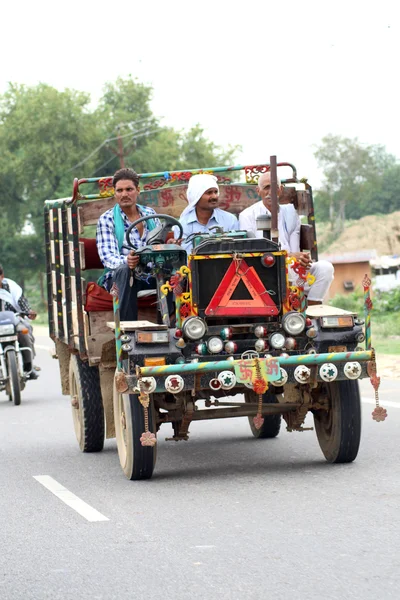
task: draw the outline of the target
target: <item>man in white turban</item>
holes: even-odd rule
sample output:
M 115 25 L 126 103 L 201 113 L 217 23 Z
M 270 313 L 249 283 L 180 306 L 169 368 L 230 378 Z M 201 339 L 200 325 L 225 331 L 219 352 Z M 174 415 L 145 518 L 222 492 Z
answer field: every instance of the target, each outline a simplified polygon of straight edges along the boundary
M 181 214 L 180 221 L 183 228 L 183 240 L 182 245 L 189 253 L 193 244 L 192 240 L 185 244 L 185 239 L 193 233 L 208 233 L 212 227 L 219 227 L 226 232 L 239 230 L 239 224 L 236 216 L 228 212 L 218 208 L 219 196 L 219 190 L 216 177 L 209 174 L 197 174 L 190 178 L 187 190 L 187 195 L 188 205 Z

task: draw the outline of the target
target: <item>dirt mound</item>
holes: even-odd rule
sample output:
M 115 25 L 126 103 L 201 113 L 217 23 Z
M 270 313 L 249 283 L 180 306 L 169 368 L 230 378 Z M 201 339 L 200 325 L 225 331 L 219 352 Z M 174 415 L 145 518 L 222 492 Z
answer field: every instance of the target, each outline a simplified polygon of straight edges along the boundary
M 324 246 L 323 252 L 329 254 L 337 254 L 347 252 L 352 252 L 375 249 L 378 255 L 391 255 L 400 254 L 400 211 L 395 212 L 387 215 L 372 215 L 364 217 L 357 221 L 348 222 L 345 229 L 337 239 L 329 245 L 325 245 L 323 241 L 329 233 L 326 227 L 321 227 L 321 236 L 319 236 L 319 227 L 317 233 L 319 244 Z

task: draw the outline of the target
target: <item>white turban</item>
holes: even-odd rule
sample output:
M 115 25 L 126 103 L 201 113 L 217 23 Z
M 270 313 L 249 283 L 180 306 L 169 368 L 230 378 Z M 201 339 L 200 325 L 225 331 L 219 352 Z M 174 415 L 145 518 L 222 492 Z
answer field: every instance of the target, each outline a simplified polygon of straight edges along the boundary
M 187 194 L 188 206 L 182 211 L 181 217 L 189 212 L 197 203 L 205 192 L 211 188 L 215 188 L 219 191 L 217 182 L 217 178 L 213 175 L 207 174 L 198 174 L 192 176 L 189 181 L 187 190 Z

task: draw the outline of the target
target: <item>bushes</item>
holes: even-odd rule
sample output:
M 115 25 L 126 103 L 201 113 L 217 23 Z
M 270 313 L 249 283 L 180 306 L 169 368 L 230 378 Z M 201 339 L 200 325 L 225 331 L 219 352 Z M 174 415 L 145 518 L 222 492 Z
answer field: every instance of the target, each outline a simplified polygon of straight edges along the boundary
M 400 312 L 400 287 L 386 292 L 374 291 L 372 295 L 373 309 L 373 314 L 384 314 Z M 350 294 L 346 295 L 336 294 L 329 302 L 330 305 L 346 310 L 355 312 L 362 315 L 364 311 L 364 299 L 363 290 L 357 289 Z

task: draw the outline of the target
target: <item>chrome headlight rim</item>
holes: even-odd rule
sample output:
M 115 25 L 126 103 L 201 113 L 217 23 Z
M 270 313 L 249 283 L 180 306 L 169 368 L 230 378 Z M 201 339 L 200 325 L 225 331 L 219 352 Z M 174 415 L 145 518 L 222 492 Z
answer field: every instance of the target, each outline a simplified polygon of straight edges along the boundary
M 275 349 L 279 350 L 285 347 L 286 340 L 285 337 L 283 333 L 278 331 L 271 334 L 268 341 L 269 341 L 270 348 L 271 347 Z M 283 340 L 281 344 L 277 344 L 276 340 L 274 343 L 274 339 L 278 339 L 278 335 Z
M 292 311 L 285 314 L 282 320 L 282 326 L 285 332 L 291 336 L 301 335 L 304 331 L 306 327 L 306 320 L 305 316 L 301 313 L 294 311 Z M 295 330 L 289 326 L 290 321 L 294 318 L 299 324 L 301 321 L 301 329 L 297 329 Z
M 191 341 L 197 341 L 202 339 L 205 335 L 207 331 L 207 326 L 204 320 L 197 316 L 191 316 L 184 321 L 182 325 L 182 336 Z M 199 333 L 194 335 L 190 328 L 196 325 L 196 324 L 201 327 Z
M 217 336 L 211 336 L 207 341 L 207 347 L 208 351 L 212 354 L 218 354 L 222 352 L 223 351 L 224 345 L 222 338 L 221 338 Z M 217 344 L 218 348 L 215 348 Z

